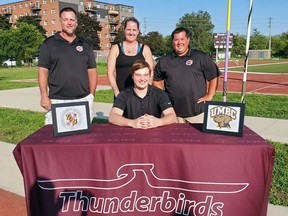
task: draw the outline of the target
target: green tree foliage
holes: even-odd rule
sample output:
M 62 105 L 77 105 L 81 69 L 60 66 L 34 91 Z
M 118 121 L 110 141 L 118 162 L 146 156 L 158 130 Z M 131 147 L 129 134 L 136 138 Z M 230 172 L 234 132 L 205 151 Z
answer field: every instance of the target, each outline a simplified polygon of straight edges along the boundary
M 179 21 L 176 25 L 176 27 L 184 27 L 190 30 L 191 35 L 190 36 L 190 47 L 193 48 L 201 50 L 205 52 L 210 53 L 211 51 L 211 44 L 213 44 L 213 37 L 212 37 L 214 26 L 212 23 L 210 14 L 201 10 L 197 13 L 193 12 L 189 14 L 187 12 Z
M 0 29 L 5 30 L 7 30 L 11 28 L 11 23 L 10 25 L 9 21 L 6 16 L 2 15 L 0 15 Z
M 23 17 L 19 17 L 19 19 L 17 21 L 17 26 L 20 23 L 24 22 L 30 24 L 34 25 L 43 36 L 46 37 L 46 31 L 40 23 L 39 21 L 35 20 L 35 17 L 31 16 L 21 16 Z
M 11 52 L 11 56 L 15 57 L 18 61 L 21 60 L 25 60 L 30 63 L 33 57 L 34 56 L 38 54 L 40 45 L 42 44 L 45 38 L 34 25 L 26 23 L 27 22 L 22 22 L 17 24 L 17 27 L 12 29 L 10 33 L 11 36 L 9 41 L 7 45 L 8 45 L 9 48 L 8 48 Z
M 283 34 L 272 37 L 272 43 L 271 41 L 272 51 L 272 55 L 276 57 L 281 57 L 288 58 L 288 32 L 284 33 L 281 33 Z
M 166 46 L 162 35 L 157 32 L 153 31 L 154 32 L 150 32 L 146 35 L 142 37 L 143 42 L 149 46 L 153 55 L 157 55 L 160 56 L 165 54 L 166 50 Z
M 268 49 L 267 44 L 268 46 L 268 38 L 265 36 L 261 34 L 261 32 L 256 29 L 253 29 L 253 31 L 251 35 L 250 48 L 252 50 L 259 50 Z
M 77 34 L 82 37 L 86 40 L 92 45 L 94 50 L 100 50 L 100 41 L 97 32 L 102 30 L 102 27 L 100 26 L 98 21 L 92 17 L 89 16 L 85 14 L 79 13 L 77 13 L 78 25 L 77 29 L 76 30 L 76 34 Z
M 231 48 L 231 52 L 233 57 L 243 57 L 245 56 L 246 42 L 246 37 L 244 35 L 234 34 L 233 37 L 233 47 Z

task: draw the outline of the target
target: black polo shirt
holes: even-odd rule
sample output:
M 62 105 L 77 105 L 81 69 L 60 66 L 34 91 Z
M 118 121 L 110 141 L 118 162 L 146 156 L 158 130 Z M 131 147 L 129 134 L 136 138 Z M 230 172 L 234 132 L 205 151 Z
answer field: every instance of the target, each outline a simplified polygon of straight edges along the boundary
M 41 46 L 40 50 L 39 61 L 38 66 L 46 68 L 49 70 L 48 80 L 49 88 L 49 98 L 54 99 L 76 99 L 81 98 L 86 96 L 90 93 L 88 77 L 88 68 L 96 68 L 96 63 L 95 58 L 93 53 L 93 49 L 88 42 L 81 38 L 77 36 L 75 40 L 71 43 L 61 37 L 59 33 L 57 33 L 53 36 L 47 38 Z
M 209 55 L 203 52 L 198 50 L 190 49 L 185 56 L 179 56 L 174 52 L 171 54 L 161 57 L 155 67 L 154 72 L 154 81 L 164 80 L 165 91 L 166 91 L 172 103 L 176 113 L 177 117 L 189 117 L 197 115 L 204 112 L 204 103 L 197 104 L 197 100 L 201 97 L 205 95 L 207 90 L 206 81 L 209 81 L 219 76 L 220 76 L 220 71 Z
M 143 98 L 139 97 L 135 92 L 131 86 L 131 88 L 124 91 L 121 91 L 120 93 L 115 100 L 114 103 L 113 107 L 116 107 L 124 111 L 123 116 L 129 119 L 135 119 L 145 114 L 153 115 L 154 116 L 158 118 L 160 118 L 163 111 L 167 109 L 168 108 L 172 107 L 172 105 L 166 93 L 162 90 L 156 87 L 149 85 L 147 95 Z

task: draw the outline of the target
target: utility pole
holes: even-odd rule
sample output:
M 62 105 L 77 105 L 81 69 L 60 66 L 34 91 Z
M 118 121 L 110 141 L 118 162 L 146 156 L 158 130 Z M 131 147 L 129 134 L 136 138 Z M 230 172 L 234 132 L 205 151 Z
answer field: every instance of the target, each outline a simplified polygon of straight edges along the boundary
M 145 36 L 147 32 L 147 28 L 146 17 L 144 17 L 144 34 Z
M 269 53 L 271 59 L 271 35 L 272 21 L 271 17 L 269 17 Z

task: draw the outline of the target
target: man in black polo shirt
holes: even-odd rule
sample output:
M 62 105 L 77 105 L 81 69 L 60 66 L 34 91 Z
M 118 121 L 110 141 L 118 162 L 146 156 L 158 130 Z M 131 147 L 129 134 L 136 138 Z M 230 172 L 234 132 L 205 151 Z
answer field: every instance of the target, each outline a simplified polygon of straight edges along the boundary
M 190 39 L 188 30 L 181 27 L 175 29 L 172 33 L 172 38 L 174 51 L 172 53 L 160 58 L 154 70 L 154 78 L 153 85 L 165 90 L 167 93 L 174 107 L 177 117 L 179 123 L 183 123 L 187 122 L 194 123 L 202 123 L 204 115 L 204 102 L 212 100 L 217 88 L 220 72 L 218 68 L 209 55 L 201 51 L 189 48 L 189 43 Z
M 116 125 L 123 126 L 129 126 L 135 128 L 148 129 L 170 124 L 177 122 L 176 115 L 174 110 L 168 97 L 165 92 L 160 89 L 153 86 L 149 85 L 149 81 L 151 77 L 151 69 L 148 63 L 142 60 L 136 60 L 132 67 L 132 71 L 131 75 L 134 83 L 134 86 L 129 89 L 120 92 L 115 101 L 109 116 L 109 122 Z
M 83 39 L 74 34 L 77 27 L 77 19 L 75 10 L 71 8 L 63 8 L 60 12 L 60 20 L 62 31 L 46 39 L 42 45 L 41 44 L 38 66 L 38 79 L 41 96 L 40 105 L 48 111 L 45 117 L 45 124 L 52 124 L 51 110 L 51 104 L 81 101 L 88 101 L 89 103 L 91 120 L 92 120 L 92 108 L 97 82 L 97 76 L 96 63 L 92 47 Z

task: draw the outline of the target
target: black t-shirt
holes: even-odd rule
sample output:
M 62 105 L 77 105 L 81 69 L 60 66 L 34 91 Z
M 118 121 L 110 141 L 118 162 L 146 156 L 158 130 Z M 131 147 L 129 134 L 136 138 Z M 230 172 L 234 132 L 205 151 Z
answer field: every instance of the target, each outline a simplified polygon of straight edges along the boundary
M 167 109 L 168 108 L 172 107 L 172 105 L 166 93 L 162 90 L 156 87 L 149 85 L 147 94 L 144 98 L 140 98 L 135 92 L 131 86 L 131 88 L 121 92 L 120 93 L 115 100 L 114 103 L 113 107 L 116 107 L 124 111 L 123 116 L 129 119 L 135 119 L 145 114 L 153 115 L 154 116 L 158 118 L 160 118 L 163 111 Z
M 83 39 L 78 36 L 71 44 L 63 38 L 58 33 L 53 36 L 47 38 L 41 46 L 40 51 L 38 66 L 46 68 L 49 70 L 48 80 L 49 88 L 49 98 L 54 99 L 76 99 L 81 98 L 86 96 L 90 93 L 88 77 L 88 68 L 96 68 L 96 64 L 95 57 L 91 45 Z
M 220 76 L 220 71 L 217 66 L 213 61 L 208 54 L 198 50 L 190 49 L 186 56 L 177 56 L 175 52 L 171 54 L 161 57 L 155 67 L 154 72 L 154 81 L 164 80 L 165 91 L 166 91 L 172 103 L 176 113 L 177 117 L 189 117 L 197 115 L 203 112 L 205 107 L 204 103 L 197 104 L 197 100 L 201 97 L 205 95 L 207 90 L 206 81 L 209 81 L 219 76 Z
M 132 66 L 136 60 L 141 59 L 141 60 L 145 60 L 143 53 L 144 45 L 142 45 L 135 56 L 128 56 L 123 53 L 122 48 L 118 43 L 119 54 L 116 60 L 116 81 L 119 91 L 122 91 L 133 86 L 133 81 L 131 75 L 132 70 Z

